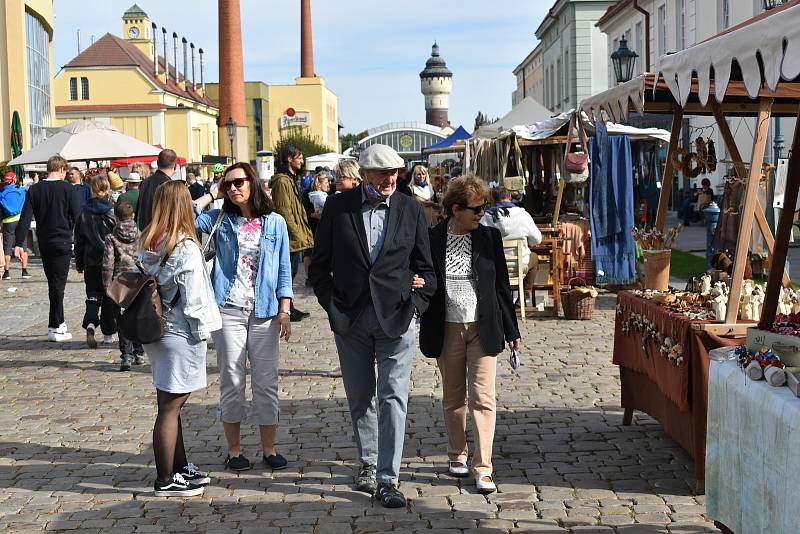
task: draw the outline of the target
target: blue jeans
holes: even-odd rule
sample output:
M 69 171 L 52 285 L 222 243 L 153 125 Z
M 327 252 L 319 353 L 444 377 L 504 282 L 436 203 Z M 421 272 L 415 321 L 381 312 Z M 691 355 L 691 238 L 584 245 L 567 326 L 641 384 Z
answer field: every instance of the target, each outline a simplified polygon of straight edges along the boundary
M 346 335 L 336 334 L 335 339 L 341 367 L 343 381 L 348 402 L 360 459 L 363 464 L 377 465 L 377 481 L 397 484 L 403 449 L 409 387 L 415 340 L 415 321 L 411 321 L 407 330 L 401 337 L 391 338 L 385 335 L 378 322 L 373 306 L 368 303 L 357 321 Z M 377 378 L 375 371 L 377 362 Z

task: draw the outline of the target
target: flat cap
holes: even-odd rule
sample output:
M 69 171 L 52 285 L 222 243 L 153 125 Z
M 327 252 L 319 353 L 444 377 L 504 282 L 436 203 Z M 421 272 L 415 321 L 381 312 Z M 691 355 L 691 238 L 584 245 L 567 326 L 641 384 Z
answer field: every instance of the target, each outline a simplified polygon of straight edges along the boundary
M 358 162 L 361 169 L 372 170 L 388 170 L 406 168 L 405 160 L 390 146 L 381 144 L 372 144 L 360 153 Z

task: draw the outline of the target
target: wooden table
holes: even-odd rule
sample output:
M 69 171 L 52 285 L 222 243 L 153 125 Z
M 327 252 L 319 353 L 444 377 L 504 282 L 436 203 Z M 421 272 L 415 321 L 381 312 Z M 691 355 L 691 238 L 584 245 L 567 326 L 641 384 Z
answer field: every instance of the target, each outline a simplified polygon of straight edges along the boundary
M 541 256 L 548 256 L 550 264 L 550 272 L 548 284 L 532 284 L 532 290 L 545 290 L 553 292 L 554 305 L 549 315 L 554 317 L 558 317 L 561 306 L 561 299 L 560 295 L 561 287 L 562 269 L 563 239 L 557 236 L 545 237 L 540 244 L 530 247 L 531 253 Z M 526 315 L 536 316 L 537 313 L 534 307 L 530 314 L 526 313 Z

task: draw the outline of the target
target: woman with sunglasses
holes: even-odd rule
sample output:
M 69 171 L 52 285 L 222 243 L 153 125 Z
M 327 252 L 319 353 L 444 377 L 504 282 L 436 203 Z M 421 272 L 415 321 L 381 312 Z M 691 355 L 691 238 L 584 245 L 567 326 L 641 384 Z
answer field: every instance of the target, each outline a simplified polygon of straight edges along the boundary
M 279 338 L 289 339 L 291 332 L 289 312 L 293 295 L 287 226 L 283 218 L 273 211 L 273 204 L 262 188 L 254 170 L 248 162 L 233 164 L 224 173 L 218 189 L 196 200 L 196 229 L 211 235 L 216 225 L 215 246 L 216 253 L 212 277 L 216 301 L 220 309 L 223 328 L 213 335 L 218 358 L 220 393 L 220 412 L 228 448 L 225 465 L 232 470 L 241 471 L 250 469 L 251 464 L 241 450 L 240 427 L 245 414 L 246 361 L 250 360 L 253 403 L 250 419 L 259 425 L 264 464 L 273 469 L 284 469 L 287 465 L 285 458 L 276 452 L 275 442 L 279 413 L 278 392 Z M 202 210 L 218 197 L 225 199 L 221 209 Z
M 481 179 L 468 175 L 452 180 L 442 202 L 447 218 L 430 230 L 432 257 L 437 278 L 436 291 L 420 323 L 420 349 L 426 357 L 436 358 L 442 378 L 442 401 L 448 440 L 449 473 L 453 476 L 464 477 L 470 475 L 466 434 L 468 410 L 472 417 L 475 440 L 472 464 L 477 490 L 481 493 L 493 493 L 496 489 L 492 474 L 492 453 L 496 416 L 496 396 L 495 391 L 496 357 L 506 345 L 510 350 L 518 350 L 520 343 L 520 335 L 516 319 L 501 236 L 498 230 L 481 225 L 480 221 L 486 207 L 487 187 Z

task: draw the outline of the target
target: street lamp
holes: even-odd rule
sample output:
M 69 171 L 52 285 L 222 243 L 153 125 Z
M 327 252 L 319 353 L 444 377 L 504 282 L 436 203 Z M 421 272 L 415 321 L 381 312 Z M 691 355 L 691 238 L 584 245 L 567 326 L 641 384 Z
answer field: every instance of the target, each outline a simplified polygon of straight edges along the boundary
M 231 157 L 235 162 L 234 149 L 234 141 L 236 134 L 237 123 L 230 116 L 226 124 L 227 133 L 229 138 L 230 146 L 230 153 Z
M 632 79 L 635 61 L 638 56 L 638 54 L 628 48 L 626 38 L 622 36 L 619 44 L 619 48 L 611 54 L 612 61 L 617 83 L 624 83 Z
M 767 11 L 779 6 L 785 3 L 785 0 L 763 0 L 763 2 L 764 10 Z

